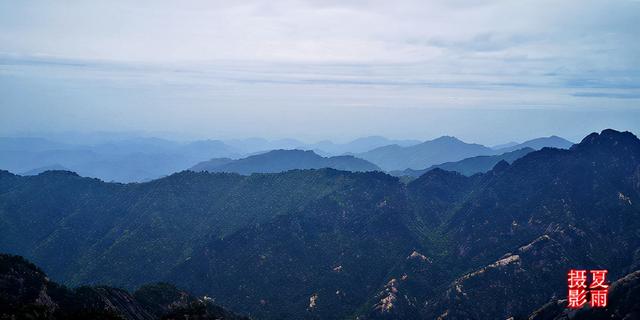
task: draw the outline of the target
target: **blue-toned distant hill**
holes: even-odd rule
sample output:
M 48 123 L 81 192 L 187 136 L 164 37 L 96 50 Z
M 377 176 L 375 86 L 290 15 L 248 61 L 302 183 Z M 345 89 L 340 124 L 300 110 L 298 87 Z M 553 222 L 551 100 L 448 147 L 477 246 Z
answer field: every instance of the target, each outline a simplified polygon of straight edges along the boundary
M 444 136 L 439 138 L 414 145 L 404 147 L 399 145 L 389 145 L 355 155 L 377 165 L 387 171 L 402 171 L 409 168 L 408 173 L 412 170 L 419 171 L 423 169 L 449 162 L 456 162 L 468 158 L 479 156 L 499 155 L 527 148 L 538 150 L 544 147 L 550 147 L 564 149 L 571 147 L 572 142 L 556 136 L 538 138 L 521 143 L 510 143 L 500 146 L 496 149 L 477 144 L 464 142 L 454 137 Z M 477 172 L 486 171 L 492 167 L 487 165 L 474 169 L 466 170 L 462 167 L 454 171 Z M 472 160 L 470 165 L 483 162 L 492 163 L 490 159 Z M 507 162 L 510 157 L 506 157 Z
M 69 169 L 65 167 L 58 164 L 53 164 L 55 165 L 46 166 L 37 168 L 21 173 L 21 175 L 28 176 L 37 175 L 46 171 L 70 171 Z
M 236 157 L 240 155 L 238 151 L 220 141 L 212 140 L 197 141 L 186 143 L 172 141 L 156 138 L 133 138 L 91 145 L 77 145 L 60 143 L 40 138 L 0 138 L 0 168 L 16 173 L 34 174 L 51 169 L 66 169 L 74 171 L 84 176 L 95 177 L 106 181 L 129 182 L 139 182 L 157 178 L 189 168 L 195 163 L 216 157 Z
M 498 155 L 486 156 L 479 156 L 468 158 L 454 162 L 448 162 L 441 164 L 432 166 L 426 169 L 418 170 L 407 169 L 403 171 L 392 172 L 392 174 L 399 176 L 405 176 L 418 177 L 430 170 L 437 168 L 449 171 L 454 171 L 470 177 L 473 174 L 486 172 L 492 169 L 498 162 L 503 161 L 510 163 L 535 150 L 526 146 L 525 148 Z
M 344 143 L 335 143 L 329 140 L 325 140 L 314 143 L 307 143 L 294 139 L 285 139 L 269 140 L 261 138 L 236 139 L 224 140 L 225 143 L 241 151 L 246 154 L 252 154 L 265 152 L 269 150 L 288 149 L 312 150 L 317 153 L 324 156 L 330 156 L 361 153 L 380 147 L 395 144 L 402 146 L 409 146 L 418 144 L 422 141 L 409 139 L 403 140 L 396 140 L 390 139 L 380 136 L 366 136 Z
M 405 140 L 394 140 L 379 136 L 369 136 L 356 139 L 347 143 L 341 144 L 332 142 L 327 140 L 305 146 L 309 149 L 316 150 L 332 155 L 354 154 L 366 152 L 376 148 L 395 144 L 404 147 L 420 144 L 422 141 L 409 139 Z
M 519 144 L 520 143 L 512 141 L 510 142 L 509 142 L 492 146 L 490 147 L 495 150 L 507 148 L 515 146 Z
M 456 161 L 475 156 L 482 155 L 490 155 L 495 153 L 495 151 L 483 145 L 466 143 L 454 137 L 444 136 L 439 138 L 421 143 L 416 145 L 405 147 L 398 145 L 390 145 L 374 149 L 367 152 L 357 154 L 356 156 L 369 161 L 388 171 L 410 169 L 422 169 L 433 165 L 451 161 Z
M 274 173 L 297 169 L 310 169 L 331 168 L 339 170 L 358 172 L 371 171 L 380 171 L 379 167 L 365 160 L 350 156 L 345 156 L 323 157 L 311 151 L 295 150 L 274 150 L 265 153 L 254 155 L 241 159 L 236 160 L 226 159 L 214 159 L 200 163 L 191 168 L 192 171 L 223 172 L 237 173 L 247 175 L 253 173 Z
M 537 150 L 539 150 L 545 147 L 549 147 L 562 149 L 566 149 L 570 148 L 574 143 L 563 138 L 556 136 L 551 136 L 549 137 L 543 137 L 530 140 L 526 141 L 522 143 L 512 144 L 510 143 L 504 146 L 499 148 L 495 148 L 496 152 L 503 153 L 515 151 L 519 149 L 526 148 L 531 148 Z

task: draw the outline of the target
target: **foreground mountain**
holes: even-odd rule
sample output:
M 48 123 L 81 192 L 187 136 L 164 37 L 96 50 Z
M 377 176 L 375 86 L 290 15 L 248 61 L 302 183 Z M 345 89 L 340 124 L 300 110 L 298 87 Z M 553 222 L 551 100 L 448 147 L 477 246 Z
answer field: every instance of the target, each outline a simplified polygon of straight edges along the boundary
M 232 172 L 246 175 L 254 173 L 275 173 L 298 169 L 310 169 L 331 168 L 339 170 L 358 172 L 371 171 L 378 171 L 381 169 L 370 162 L 351 156 L 345 156 L 323 157 L 311 151 L 295 150 L 275 150 L 237 160 L 224 159 L 214 159 L 200 163 L 189 170 L 196 171 L 219 172 Z
M 483 173 L 489 171 L 499 162 L 504 161 L 510 163 L 535 150 L 531 148 L 524 148 L 498 155 L 488 156 L 478 156 L 469 158 L 454 162 L 448 162 L 441 164 L 432 166 L 426 169 L 418 170 L 407 169 L 403 171 L 395 172 L 392 174 L 400 176 L 405 176 L 418 177 L 426 172 L 437 168 L 449 171 L 455 171 L 467 176 L 470 176 L 477 173 Z
M 475 156 L 495 154 L 495 151 L 487 147 L 477 144 L 471 144 L 463 142 L 454 137 L 445 136 L 415 145 L 405 147 L 398 145 L 391 145 L 378 148 L 362 153 L 355 155 L 361 158 L 367 160 L 379 166 L 386 171 L 410 169 L 421 169 L 438 164 L 451 161 L 456 161 Z
M 66 284 L 102 283 L 132 288 L 158 280 L 170 281 L 196 294 L 214 297 L 217 303 L 262 319 L 341 319 L 345 318 L 376 319 L 491 319 L 524 318 L 547 303 L 566 297 L 566 272 L 568 268 L 607 269 L 612 282 L 640 268 L 640 141 L 632 133 L 608 130 L 590 135 L 568 150 L 547 148 L 529 153 L 510 164 L 503 160 L 486 173 L 469 176 L 439 169 L 431 170 L 408 184 L 381 172 L 347 172 L 330 169 L 289 171 L 284 173 L 243 175 L 184 172 L 147 183 L 124 185 L 83 178 L 68 172 L 47 172 L 30 178 L 2 172 L 0 178 L 0 250 L 26 255 Z
M 168 319 L 198 319 L 237 320 L 246 319 L 215 305 L 207 299 L 199 299 L 169 284 L 161 283 L 143 286 L 133 294 L 123 290 L 104 286 L 70 289 L 49 280 L 44 272 L 20 256 L 0 254 L 0 319 L 116 319 L 139 320 Z
M 422 310 L 427 317 L 458 318 L 473 318 L 488 314 L 494 315 L 524 317 L 536 304 L 542 305 L 552 297 L 566 296 L 566 270 L 572 268 L 609 269 L 611 281 L 637 269 L 640 262 L 638 252 L 640 241 L 636 231 L 640 229 L 638 200 L 640 193 L 640 141 L 632 134 L 606 130 L 599 134 L 592 134 L 569 150 L 547 149 L 531 153 L 509 165 L 504 163 L 488 173 L 481 192 L 471 195 L 444 225 L 442 231 L 453 241 L 456 254 L 449 257 L 455 266 L 480 266 L 454 279 L 441 296 L 428 299 L 427 307 Z M 493 304 L 482 304 L 482 297 L 491 297 Z

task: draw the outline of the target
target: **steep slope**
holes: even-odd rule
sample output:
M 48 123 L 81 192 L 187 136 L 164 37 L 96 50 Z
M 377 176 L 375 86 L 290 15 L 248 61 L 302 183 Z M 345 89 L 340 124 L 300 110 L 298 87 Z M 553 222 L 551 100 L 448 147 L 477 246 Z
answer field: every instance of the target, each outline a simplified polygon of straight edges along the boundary
M 168 284 L 156 284 L 144 286 L 133 295 L 123 290 L 104 286 L 96 287 L 81 287 L 74 289 L 69 289 L 49 280 L 39 268 L 19 256 L 0 254 L 0 318 L 5 319 L 116 319 L 139 320 L 168 319 L 187 319 L 197 317 L 201 319 L 238 319 L 246 319 L 221 308 L 204 299 L 198 299 Z
M 470 238 L 477 244 L 494 242 L 493 250 L 509 243 L 499 239 L 512 240 L 520 239 L 520 243 L 525 243 L 540 235 L 551 223 L 572 226 L 587 230 L 598 231 L 598 223 L 618 229 L 622 234 L 635 223 L 626 220 L 638 213 L 638 208 L 632 199 L 638 196 L 638 186 L 633 184 L 638 177 L 640 154 L 640 141 L 632 134 L 606 130 L 599 134 L 592 134 L 569 150 L 547 149 L 531 153 L 498 171 L 490 172 L 482 189 L 474 194 L 448 223 L 448 232 L 456 236 L 463 256 L 485 252 L 485 248 L 479 247 L 464 239 Z M 491 221 L 490 225 L 482 224 L 486 220 Z M 511 248 L 503 247 L 505 251 Z
M 245 177 L 234 174 L 216 174 L 185 172 L 147 183 L 123 185 L 103 182 L 96 179 L 83 178 L 69 172 L 50 171 L 34 177 L 19 177 L 6 172 L 0 174 L 0 230 L 0 250 L 26 256 L 44 267 L 52 276 L 69 284 L 102 283 L 130 288 L 162 278 L 176 265 L 188 257 L 197 248 L 212 239 L 225 237 L 246 226 L 265 222 L 276 216 L 296 210 L 344 186 L 350 174 L 329 170 L 314 171 L 292 171 L 281 174 L 264 174 Z
M 222 240 L 212 241 L 175 270 L 169 281 L 188 286 L 198 293 L 213 296 L 225 306 L 245 306 L 245 310 L 257 318 L 312 318 L 333 319 L 347 316 L 357 308 L 384 278 L 390 268 L 400 259 L 404 258 L 421 245 L 417 239 L 413 238 L 404 221 L 411 219 L 405 207 L 403 186 L 397 179 L 381 173 L 363 173 L 341 177 L 344 181 L 340 188 L 304 207 L 260 225 L 246 228 Z
M 456 161 L 475 156 L 482 155 L 490 155 L 496 153 L 492 149 L 478 144 L 469 144 L 461 141 L 453 137 L 445 136 L 439 138 L 421 143 L 416 145 L 405 147 L 397 145 L 391 145 L 378 148 L 362 153 L 355 155 L 379 166 L 385 170 L 421 169 L 433 165 L 451 161 Z
M 423 311 L 424 316 L 448 319 L 476 318 L 489 315 L 493 318 L 522 317 L 532 312 L 535 307 L 543 304 L 551 297 L 566 296 L 566 268 L 607 269 L 612 280 L 618 278 L 638 267 L 640 240 L 638 236 L 640 212 L 640 141 L 630 133 L 606 130 L 599 134 L 592 134 L 569 150 L 547 149 L 531 153 L 507 166 L 489 172 L 482 183 L 483 187 L 473 192 L 444 226 L 442 230 L 451 241 L 450 250 L 455 253 L 448 257 L 450 265 L 474 270 L 453 281 L 443 295 L 429 300 Z M 497 304 L 481 304 L 482 297 L 490 297 Z
M 467 176 L 470 176 L 474 174 L 487 172 L 493 168 L 498 162 L 503 161 L 510 163 L 535 150 L 527 147 L 526 148 L 504 153 L 499 155 L 485 156 L 479 156 L 468 158 L 454 162 L 448 162 L 432 166 L 426 169 L 418 170 L 407 169 L 401 172 L 396 172 L 395 175 L 403 175 L 417 177 L 433 169 L 438 168 L 449 171 L 455 171 Z
M 565 309 L 566 305 L 566 299 L 557 300 L 549 302 L 529 316 L 529 320 L 562 320 L 566 319 L 585 320 L 611 319 L 614 320 L 628 320 L 640 318 L 640 270 L 637 270 L 614 282 L 609 286 L 608 306 L 602 309 L 584 308 L 578 311 Z
M 254 173 L 275 173 L 298 169 L 310 169 L 331 168 L 339 170 L 352 171 L 372 171 L 381 170 L 377 166 L 367 161 L 350 156 L 338 156 L 326 158 L 318 155 L 312 151 L 294 150 L 274 150 L 268 152 L 237 160 L 227 161 L 224 159 L 213 159 L 209 161 L 200 163 L 189 170 L 196 171 L 221 172 L 232 172 L 246 175 Z

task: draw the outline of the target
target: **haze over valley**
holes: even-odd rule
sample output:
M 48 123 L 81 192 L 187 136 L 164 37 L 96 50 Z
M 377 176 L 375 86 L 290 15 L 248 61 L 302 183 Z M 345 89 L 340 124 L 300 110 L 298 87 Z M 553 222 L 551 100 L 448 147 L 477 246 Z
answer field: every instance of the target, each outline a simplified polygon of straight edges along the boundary
M 205 140 L 182 142 L 150 137 L 115 138 L 106 136 L 97 144 L 76 144 L 37 137 L 0 137 L 0 167 L 17 174 L 33 175 L 50 170 L 66 170 L 76 172 L 80 175 L 118 182 L 138 182 L 147 181 L 185 170 L 217 172 L 233 172 L 242 174 L 280 172 L 294 169 L 331 168 L 350 171 L 395 171 L 424 169 L 447 162 L 457 161 L 477 156 L 494 156 L 495 161 L 490 161 L 476 172 L 487 171 L 500 160 L 499 155 L 518 150 L 518 155 L 527 154 L 520 149 L 533 150 L 545 147 L 568 148 L 573 143 L 555 136 L 535 139 L 503 147 L 493 148 L 463 142 L 453 137 L 443 137 L 423 142 L 416 140 L 392 140 L 377 136 L 360 138 L 347 143 L 337 144 L 327 140 L 310 144 L 294 139 L 268 140 L 255 138 L 238 140 Z M 518 158 L 511 155 L 510 160 Z

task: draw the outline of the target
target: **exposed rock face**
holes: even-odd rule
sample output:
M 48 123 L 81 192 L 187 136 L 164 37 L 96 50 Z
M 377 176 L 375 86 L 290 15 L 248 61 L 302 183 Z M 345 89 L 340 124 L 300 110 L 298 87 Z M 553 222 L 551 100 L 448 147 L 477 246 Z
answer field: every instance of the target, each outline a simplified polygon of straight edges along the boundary
M 609 288 L 608 307 L 598 309 L 587 307 L 577 310 L 572 310 L 566 309 L 566 300 L 556 300 L 549 302 L 529 316 L 529 320 L 597 320 L 601 319 L 624 320 L 640 319 L 640 269 L 612 283 Z
M 60 309 L 59 305 L 51 298 L 50 294 L 55 294 L 58 288 L 51 283 L 41 270 L 21 257 L 13 256 L 0 255 L 0 314 L 3 318 L 7 316 L 26 317 L 41 318 L 45 319 L 52 318 L 54 313 Z
M 564 294 L 566 287 L 561 285 L 565 283 L 557 280 L 566 278 L 565 273 L 571 267 L 570 257 L 559 242 L 549 236 L 545 235 L 522 247 L 513 253 L 509 253 L 492 263 L 460 277 L 450 284 L 444 295 L 427 303 L 426 312 L 426 317 L 444 319 L 481 319 L 488 314 L 503 314 L 519 317 L 526 315 L 532 308 L 548 301 L 550 291 L 554 294 Z

